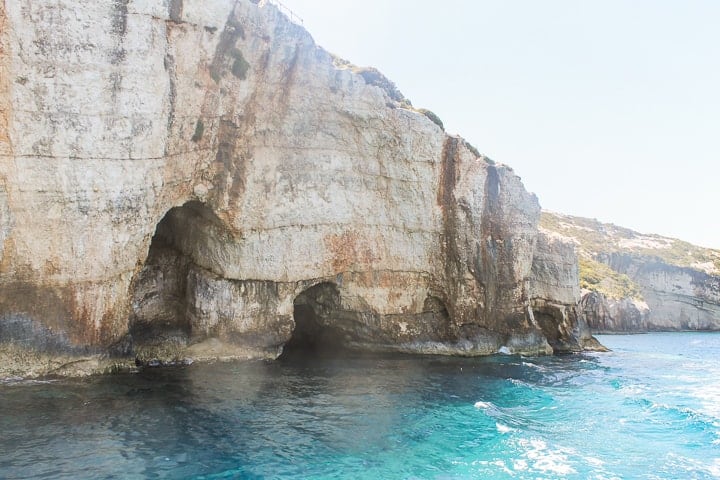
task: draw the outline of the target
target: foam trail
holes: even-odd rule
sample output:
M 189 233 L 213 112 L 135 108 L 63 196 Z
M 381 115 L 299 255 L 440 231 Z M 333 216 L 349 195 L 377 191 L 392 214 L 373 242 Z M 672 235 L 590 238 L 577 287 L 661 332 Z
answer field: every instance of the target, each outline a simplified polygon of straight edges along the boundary
M 508 433 L 513 430 L 512 429 L 511 427 L 504 425 L 500 423 L 496 423 L 496 427 L 497 431 L 501 434 L 505 434 Z

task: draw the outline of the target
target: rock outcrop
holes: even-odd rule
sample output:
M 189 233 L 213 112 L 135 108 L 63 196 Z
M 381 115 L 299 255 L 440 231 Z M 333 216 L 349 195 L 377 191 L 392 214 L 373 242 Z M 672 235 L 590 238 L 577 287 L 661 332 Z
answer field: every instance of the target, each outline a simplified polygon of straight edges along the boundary
M 318 339 L 364 349 L 469 355 L 491 354 L 501 349 L 529 353 L 575 350 L 592 345 L 575 311 L 576 291 L 563 279 L 573 267 L 554 254 L 551 246 L 538 237 L 539 205 L 510 168 L 487 160 L 460 138 L 448 135 L 427 116 L 413 109 L 390 82 L 370 81 L 314 44 L 310 35 L 267 2 L 178 0 L 163 2 L 124 0 L 37 2 L 0 2 L 0 358 L 0 373 L 72 372 L 74 364 L 89 372 L 130 359 L 150 363 L 202 358 L 275 358 L 290 341 L 291 345 Z
M 583 287 L 583 297 L 580 307 L 593 331 L 598 333 L 697 330 L 720 330 L 720 251 L 698 247 L 682 241 L 656 235 L 643 235 L 631 230 L 582 218 L 543 212 L 541 224 L 543 229 L 556 236 L 561 236 L 577 244 L 580 252 L 580 280 Z
M 528 314 L 541 328 L 555 352 L 571 352 L 585 349 L 602 350 L 604 349 L 592 336 L 582 311 L 578 306 L 581 298 L 579 284 L 578 261 L 575 245 L 556 236 L 539 233 L 529 286 L 530 308 Z
M 627 297 L 617 298 L 592 290 L 586 290 L 582 297 L 580 309 L 585 316 L 586 323 L 590 326 L 594 333 L 634 333 L 651 331 L 648 321 L 650 309 L 645 301 L 638 297 Z

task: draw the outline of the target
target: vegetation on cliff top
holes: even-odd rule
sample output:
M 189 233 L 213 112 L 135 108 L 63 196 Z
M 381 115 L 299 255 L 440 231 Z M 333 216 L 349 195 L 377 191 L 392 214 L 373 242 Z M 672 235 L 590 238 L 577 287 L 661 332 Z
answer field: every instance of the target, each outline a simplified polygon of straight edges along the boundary
M 366 83 L 380 88 L 387 94 L 389 98 L 399 103 L 401 107 L 420 113 L 424 115 L 444 131 L 444 126 L 442 120 L 433 112 L 427 109 L 413 107 L 411 102 L 399 90 L 396 85 L 377 69 L 373 67 L 360 67 L 338 56 L 332 55 L 334 65 L 338 68 L 351 70 L 352 72 L 361 76 Z M 477 156 L 481 156 L 478 152 Z
M 541 216 L 540 226 L 545 229 L 575 240 L 580 250 L 586 252 L 590 257 L 595 257 L 599 254 L 607 254 L 620 252 L 658 259 L 670 265 L 691 268 L 716 275 L 720 274 L 720 250 L 716 250 L 697 246 L 680 240 L 652 234 L 641 234 L 632 230 L 611 224 L 604 224 L 597 220 L 558 214 L 544 211 Z
M 422 109 L 420 109 L 415 110 L 424 115 L 434 123 L 437 125 L 444 131 L 444 127 L 443 123 L 439 117 L 433 112 L 427 109 L 420 108 Z
M 373 67 L 362 67 L 355 65 L 348 61 L 331 53 L 335 67 L 343 69 L 348 69 L 361 76 L 366 83 L 380 88 L 385 91 L 389 98 L 400 103 L 410 105 L 410 101 L 406 99 L 393 82 L 377 69 Z
M 630 279 L 627 275 L 619 273 L 613 270 L 607 265 L 594 260 L 590 258 L 580 257 L 579 264 L 580 284 L 581 288 L 598 292 L 603 294 L 607 297 L 616 299 L 627 298 L 642 299 L 641 291 L 638 285 Z
M 642 299 L 641 289 L 630 277 L 614 270 L 608 265 L 598 260 L 610 254 L 621 253 L 647 258 L 654 261 L 658 260 L 669 265 L 694 269 L 716 275 L 720 274 L 720 251 L 699 247 L 683 241 L 658 235 L 641 234 L 632 230 L 611 224 L 605 224 L 593 219 L 558 214 L 543 211 L 541 215 L 540 228 L 565 237 L 578 246 L 580 283 L 581 288 L 588 289 L 603 294 L 609 298 L 627 298 Z

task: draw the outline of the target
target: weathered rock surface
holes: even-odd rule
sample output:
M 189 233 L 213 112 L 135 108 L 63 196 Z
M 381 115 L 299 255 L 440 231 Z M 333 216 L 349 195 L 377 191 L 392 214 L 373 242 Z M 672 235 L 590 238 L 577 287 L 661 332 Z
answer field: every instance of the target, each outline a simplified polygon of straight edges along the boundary
M 645 301 L 638 298 L 625 297 L 621 298 L 614 298 L 593 290 L 585 290 L 581 302 L 580 307 L 587 323 L 595 333 L 629 333 L 646 332 L 651 330 L 648 323 L 648 317 L 650 313 L 650 309 Z
M 578 261 L 574 244 L 553 236 L 539 233 L 535 256 L 533 260 L 531 278 L 529 286 L 530 308 L 529 316 L 540 326 L 554 351 L 559 352 L 571 352 L 586 349 L 601 350 L 605 349 L 592 336 L 582 311 L 579 307 L 580 295 Z
M 18 350 L 46 357 L 96 362 L 100 371 L 117 358 L 147 363 L 212 358 L 275 358 L 290 339 L 316 338 L 366 349 L 469 355 L 490 354 L 506 346 L 510 351 L 538 353 L 582 348 L 591 344 L 576 315 L 577 290 L 568 284 L 569 262 L 554 269 L 552 247 L 538 237 L 539 205 L 510 168 L 492 163 L 414 109 L 383 82 L 369 81 L 315 45 L 309 34 L 266 3 L 247 0 L 98 1 L 0 2 L 0 353 L 0 365 L 16 359 Z
M 588 219 L 543 212 L 542 227 L 553 235 L 562 237 L 577 244 L 581 255 L 580 267 L 581 283 L 584 287 L 581 308 L 593 332 L 636 332 L 692 330 L 720 330 L 720 251 L 698 247 L 675 239 L 654 235 L 645 235 L 626 229 Z

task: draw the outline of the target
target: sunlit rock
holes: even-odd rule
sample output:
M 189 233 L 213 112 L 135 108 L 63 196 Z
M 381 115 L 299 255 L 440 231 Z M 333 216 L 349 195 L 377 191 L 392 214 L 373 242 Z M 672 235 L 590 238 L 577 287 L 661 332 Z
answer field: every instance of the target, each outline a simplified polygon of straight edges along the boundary
M 587 338 L 578 326 L 573 296 L 553 287 L 552 275 L 567 273 L 544 268 L 540 285 L 529 289 L 534 263 L 555 261 L 538 249 L 539 204 L 509 167 L 489 161 L 459 137 L 450 136 L 427 114 L 412 108 L 387 79 L 366 75 L 315 45 L 310 35 L 268 3 L 251 1 L 79 2 L 65 0 L 58 2 L 1 2 L 0 9 L 0 341 L 5 357 L 12 358 L 17 348 L 54 358 L 101 359 L 98 370 L 117 359 L 133 359 L 142 364 L 186 362 L 194 358 L 276 358 L 288 342 L 315 335 L 356 349 L 468 355 L 494 354 L 502 346 L 512 352 L 541 353 L 582 348 Z

